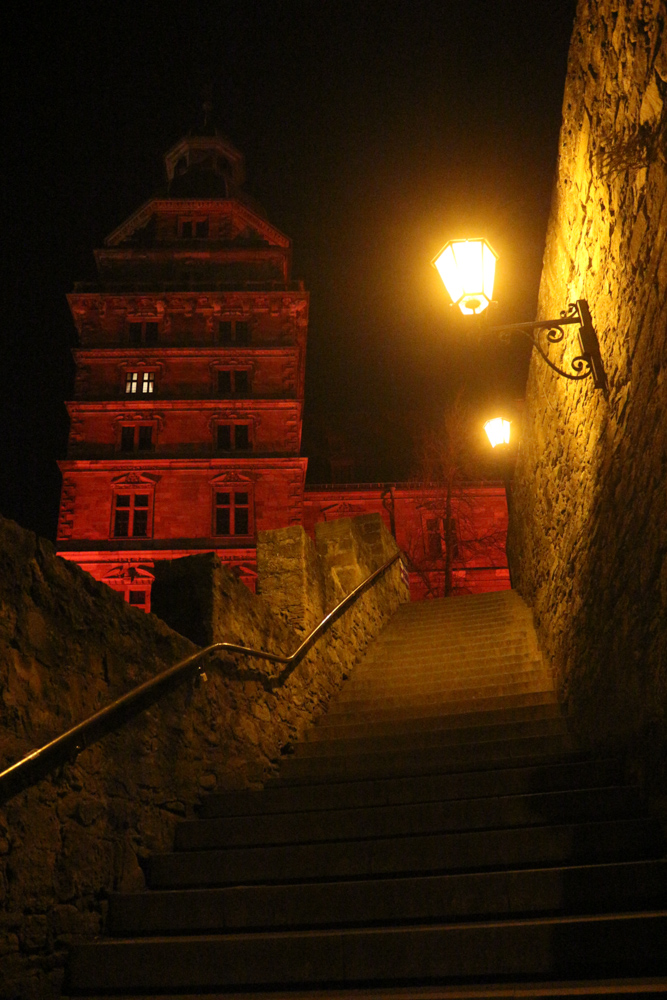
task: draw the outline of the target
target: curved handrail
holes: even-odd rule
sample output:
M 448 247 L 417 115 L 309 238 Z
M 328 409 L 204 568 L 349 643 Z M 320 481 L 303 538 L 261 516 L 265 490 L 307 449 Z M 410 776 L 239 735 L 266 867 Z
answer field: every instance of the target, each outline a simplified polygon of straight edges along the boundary
M 76 757 L 81 751 L 152 705 L 164 695 L 198 673 L 204 676 L 199 661 L 212 652 L 237 653 L 284 665 L 284 669 L 271 678 L 255 669 L 239 669 L 228 661 L 219 661 L 228 668 L 226 674 L 239 680 L 250 679 L 257 680 L 270 691 L 282 685 L 317 640 L 364 592 L 400 558 L 402 552 L 398 551 L 347 595 L 309 634 L 291 655 L 285 656 L 226 642 L 216 642 L 202 649 L 144 682 L 45 745 L 29 754 L 0 773 L 0 805 L 19 792 L 40 780 L 53 770 Z

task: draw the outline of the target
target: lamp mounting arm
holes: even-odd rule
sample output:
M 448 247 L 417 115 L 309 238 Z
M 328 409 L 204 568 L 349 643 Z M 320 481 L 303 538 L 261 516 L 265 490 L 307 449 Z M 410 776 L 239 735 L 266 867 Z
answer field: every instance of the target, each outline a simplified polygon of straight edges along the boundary
M 576 381 L 592 377 L 595 388 L 602 389 L 606 395 L 607 384 L 600 353 L 598 341 L 587 300 L 581 299 L 569 305 L 568 309 L 562 311 L 558 319 L 537 321 L 490 327 L 490 331 L 505 337 L 514 332 L 521 332 L 530 339 L 533 346 L 550 368 L 563 377 Z M 579 354 L 572 359 L 570 372 L 562 370 L 551 360 L 539 341 L 540 332 L 546 331 L 546 341 L 550 344 L 561 343 L 565 337 L 565 326 L 578 324 Z

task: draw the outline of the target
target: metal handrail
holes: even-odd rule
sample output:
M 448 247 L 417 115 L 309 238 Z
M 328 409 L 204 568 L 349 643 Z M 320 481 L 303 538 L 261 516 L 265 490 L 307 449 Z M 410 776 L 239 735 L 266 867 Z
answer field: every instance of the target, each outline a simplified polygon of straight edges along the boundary
M 200 650 L 143 683 L 40 748 L 32 752 L 0 773 L 0 804 L 4 803 L 60 766 L 74 759 L 83 750 L 151 706 L 165 694 L 198 674 L 206 678 L 199 661 L 209 654 L 215 652 L 235 653 L 267 660 L 285 667 L 275 675 L 269 678 L 255 668 L 242 669 L 229 661 L 221 661 L 227 675 L 239 680 L 253 679 L 270 691 L 280 687 L 319 638 L 364 592 L 400 558 L 401 552 L 397 551 L 392 557 L 371 574 L 342 600 L 309 634 L 291 655 L 285 656 L 226 642 L 214 643 Z

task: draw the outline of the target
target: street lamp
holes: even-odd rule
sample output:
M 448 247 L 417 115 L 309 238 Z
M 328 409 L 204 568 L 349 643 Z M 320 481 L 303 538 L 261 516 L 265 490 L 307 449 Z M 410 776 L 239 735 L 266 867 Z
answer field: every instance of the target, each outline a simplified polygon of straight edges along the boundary
M 594 386 L 606 392 L 606 381 L 596 333 L 587 300 L 579 299 L 560 312 L 560 317 L 556 319 L 489 327 L 489 332 L 498 333 L 504 339 L 514 332 L 520 332 L 527 336 L 543 360 L 559 375 L 571 380 L 593 379 Z M 464 315 L 479 315 L 491 304 L 497 255 L 485 239 L 448 241 L 432 262 L 439 273 L 454 305 L 458 305 Z M 539 341 L 540 332 L 544 332 L 547 345 L 561 343 L 565 337 L 565 326 L 578 324 L 579 353 L 571 360 L 571 372 L 564 371 L 551 360 Z
M 510 421 L 497 417 L 486 422 L 484 428 L 491 444 L 493 449 L 498 445 L 509 444 L 510 438 Z
M 458 305 L 464 315 L 478 315 L 486 309 L 492 300 L 497 255 L 484 238 L 471 240 L 452 240 L 447 243 L 433 261 L 454 304 Z

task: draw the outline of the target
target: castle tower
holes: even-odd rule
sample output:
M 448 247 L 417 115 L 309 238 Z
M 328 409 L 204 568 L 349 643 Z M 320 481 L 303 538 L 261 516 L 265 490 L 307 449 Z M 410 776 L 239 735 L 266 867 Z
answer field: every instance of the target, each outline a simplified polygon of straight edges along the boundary
M 77 284 L 68 299 L 77 331 L 75 399 L 68 404 L 71 425 L 67 459 L 59 464 L 63 477 L 57 551 L 122 593 L 129 602 L 149 611 L 154 561 L 213 550 L 254 589 L 256 531 L 301 523 L 306 460 L 300 456 L 309 299 L 301 283 L 291 282 L 291 242 L 268 222 L 262 209 L 245 193 L 243 157 L 216 129 L 183 137 L 165 156 L 167 186 L 120 225 L 96 252 L 97 282 Z

